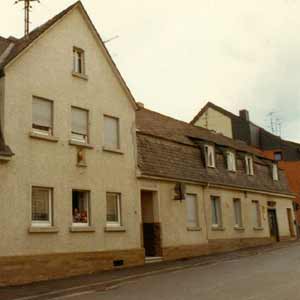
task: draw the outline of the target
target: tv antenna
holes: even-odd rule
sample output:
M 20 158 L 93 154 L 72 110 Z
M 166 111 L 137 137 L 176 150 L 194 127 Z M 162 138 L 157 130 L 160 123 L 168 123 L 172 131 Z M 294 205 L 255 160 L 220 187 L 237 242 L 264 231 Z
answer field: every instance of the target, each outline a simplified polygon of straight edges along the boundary
M 276 116 L 277 112 L 272 111 L 267 114 L 267 116 L 269 119 L 269 126 L 271 130 L 272 133 L 278 136 L 281 136 L 282 132 L 282 122 L 280 118 Z
M 16 0 L 15 3 L 16 4 L 21 3 L 19 2 L 24 2 L 24 20 L 25 24 L 24 29 L 24 34 L 26 37 L 29 33 L 30 17 L 30 11 L 32 7 L 31 3 L 33 2 L 37 2 L 40 3 L 40 0 Z

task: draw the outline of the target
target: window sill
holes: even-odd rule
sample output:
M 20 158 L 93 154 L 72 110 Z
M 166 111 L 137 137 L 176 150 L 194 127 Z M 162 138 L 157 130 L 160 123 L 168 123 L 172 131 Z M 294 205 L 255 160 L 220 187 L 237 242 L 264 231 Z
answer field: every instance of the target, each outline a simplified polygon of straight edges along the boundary
M 30 232 L 28 233 L 58 233 L 59 231 L 57 227 L 53 226 L 48 226 L 50 227 L 46 226 L 44 227 L 42 226 L 31 226 L 28 231 Z
M 57 142 L 59 141 L 58 137 L 47 135 L 49 136 L 40 134 L 34 132 L 30 132 L 29 135 L 31 138 L 43 140 L 56 143 Z
M 94 232 L 96 231 L 94 226 L 72 226 L 69 228 L 70 232 L 76 233 L 77 232 Z
M 245 228 L 242 226 L 234 226 L 234 230 L 239 231 L 245 231 Z
M 111 226 L 107 225 L 104 229 L 105 232 L 126 232 L 126 230 L 124 226 Z
M 212 226 L 211 229 L 213 231 L 223 231 L 226 229 L 222 226 Z
M 3 162 L 7 162 L 11 160 L 11 156 L 0 155 L 0 161 Z
M 265 229 L 262 227 L 253 227 L 253 230 L 257 231 L 261 231 Z
M 78 142 L 73 140 L 69 140 L 69 144 L 74 146 L 78 146 L 83 148 L 94 149 L 94 146 L 90 144 Z
M 87 75 L 75 72 L 72 72 L 72 76 L 75 77 L 82 79 L 87 81 L 88 80 L 88 76 Z
M 200 227 L 189 227 L 188 225 L 187 230 L 188 231 L 200 231 L 203 229 Z
M 77 167 L 82 168 L 86 168 L 87 166 L 88 165 L 84 162 L 85 163 L 80 162 L 82 163 L 77 163 Z
M 115 149 L 106 147 L 103 147 L 103 151 L 114 153 L 123 155 L 125 153 L 119 149 Z

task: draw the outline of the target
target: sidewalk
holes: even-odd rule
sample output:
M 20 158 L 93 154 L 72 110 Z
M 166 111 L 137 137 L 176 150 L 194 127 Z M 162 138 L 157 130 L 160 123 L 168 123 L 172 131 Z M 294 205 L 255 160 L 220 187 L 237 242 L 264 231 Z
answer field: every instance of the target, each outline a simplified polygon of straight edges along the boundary
M 162 262 L 153 264 L 149 264 L 139 267 L 102 272 L 90 275 L 86 275 L 63 279 L 47 281 L 21 286 L 14 287 L 0 288 L 0 300 L 40 300 L 59 299 L 60 297 L 72 294 L 83 293 L 92 289 L 99 291 L 110 289 L 124 282 L 148 276 L 152 276 L 163 273 L 172 272 L 184 269 L 216 264 L 221 262 L 239 259 L 272 251 L 300 244 L 297 240 L 292 242 L 284 242 L 268 246 L 241 250 L 228 253 L 188 259 L 168 262 Z

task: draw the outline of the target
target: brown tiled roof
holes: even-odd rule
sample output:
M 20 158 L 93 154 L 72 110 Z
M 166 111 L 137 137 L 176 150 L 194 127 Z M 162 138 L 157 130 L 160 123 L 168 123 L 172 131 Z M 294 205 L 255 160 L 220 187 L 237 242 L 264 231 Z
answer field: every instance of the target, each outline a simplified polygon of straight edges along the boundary
M 7 39 L 3 37 L 0 36 L 0 55 L 5 51 L 11 42 Z
M 177 180 L 184 180 L 202 183 L 208 183 L 241 188 L 286 194 L 290 194 L 285 175 L 281 170 L 279 171 L 280 181 L 273 181 L 270 166 L 272 162 L 260 157 L 256 157 L 255 162 L 255 176 L 248 176 L 245 171 L 243 156 L 240 156 L 239 148 L 251 150 L 253 149 L 235 142 L 222 136 L 214 134 L 207 130 L 196 127 L 187 123 L 176 120 L 146 109 L 140 109 L 137 113 L 137 127 L 138 165 L 142 175 L 152 176 Z M 192 136 L 198 140 L 213 142 L 216 141 L 219 147 L 216 147 L 216 168 L 206 168 L 202 152 L 199 148 L 188 136 Z M 237 149 L 237 172 L 229 172 L 226 167 L 224 154 L 221 149 L 226 144 L 226 147 Z

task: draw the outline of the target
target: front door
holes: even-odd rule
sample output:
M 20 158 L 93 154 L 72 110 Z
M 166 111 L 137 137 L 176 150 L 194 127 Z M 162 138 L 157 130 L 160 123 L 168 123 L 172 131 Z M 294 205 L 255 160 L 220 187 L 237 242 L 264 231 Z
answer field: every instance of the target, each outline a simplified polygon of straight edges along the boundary
M 275 241 L 279 241 L 279 236 L 278 227 L 276 211 L 275 209 L 268 209 L 268 218 L 269 222 L 270 234 L 271 238 Z

